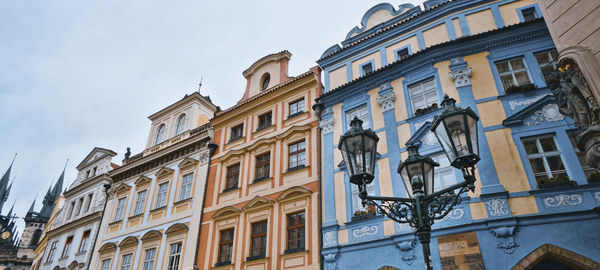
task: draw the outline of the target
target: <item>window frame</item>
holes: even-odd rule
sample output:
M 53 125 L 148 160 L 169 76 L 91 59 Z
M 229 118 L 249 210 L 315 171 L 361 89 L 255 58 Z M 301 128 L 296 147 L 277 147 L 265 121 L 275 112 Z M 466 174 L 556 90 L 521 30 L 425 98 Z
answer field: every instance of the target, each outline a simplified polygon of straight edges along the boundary
M 503 90 L 506 95 L 507 93 L 507 89 L 510 89 L 512 87 L 522 87 L 527 84 L 521 85 L 520 86 L 516 78 L 515 73 L 525 71 L 528 77 L 529 83 L 530 84 L 535 86 L 536 85 L 532 75 L 525 55 L 519 55 L 508 58 L 496 60 L 492 63 L 497 74 L 495 74 L 498 78 L 498 82 L 500 83 L 499 87 Z M 511 61 L 520 59 L 522 62 L 524 67 L 523 69 L 513 70 L 512 66 Z M 513 85 L 506 87 L 502 81 L 502 76 L 506 75 L 510 74 L 512 79 Z M 500 72 L 497 65 L 504 62 L 508 63 L 509 71 L 505 72 Z
M 360 77 L 372 74 L 375 70 L 375 64 L 373 59 L 370 60 L 359 65 Z M 370 70 L 366 70 L 367 67 L 370 67 Z
M 270 178 L 271 162 L 271 153 L 269 150 L 268 152 L 262 153 L 255 156 L 255 177 L 254 182 Z M 264 175 L 260 175 L 259 172 L 260 168 L 261 169 L 265 172 Z M 265 160 L 260 161 L 259 160 L 264 157 L 269 157 Z
M 87 230 L 83 232 L 79 247 L 78 249 L 78 253 L 82 253 L 86 251 L 87 251 L 87 244 L 89 240 L 91 234 L 91 230 Z M 87 237 L 86 235 L 87 232 Z
M 148 191 L 147 189 L 143 189 L 141 190 L 136 192 L 136 198 L 134 204 L 133 212 L 133 216 L 136 216 L 144 214 Z M 141 200 L 140 194 L 144 194 L 143 198 Z M 139 206 L 139 210 L 138 212 L 138 208 Z
M 65 245 L 63 246 L 63 250 L 60 258 L 65 258 L 69 256 L 70 249 L 72 245 L 74 237 L 75 236 L 71 235 L 66 238 Z
M 142 260 L 142 270 L 153 270 L 155 265 L 157 249 L 156 247 L 151 247 L 144 250 L 144 256 Z M 153 251 L 153 255 L 152 258 L 148 258 L 149 251 Z M 151 268 L 147 269 L 147 267 L 149 264 Z
M 292 170 L 298 168 L 306 167 L 307 162 L 306 161 L 306 139 L 304 138 L 302 139 L 288 144 L 288 170 Z M 294 166 L 292 166 L 292 157 L 296 155 L 296 161 Z M 299 158 L 301 154 L 303 157 L 303 163 L 301 164 Z M 296 150 L 292 152 L 292 147 L 296 145 Z M 303 148 L 299 150 L 299 145 L 302 144 L 303 142 Z
M 532 10 L 533 10 L 534 13 L 533 14 L 535 18 L 534 20 L 542 17 L 542 14 L 540 9 L 537 3 L 535 4 L 527 5 L 516 9 L 520 22 L 524 22 L 529 21 L 531 20 L 526 20 L 525 15 L 524 17 L 523 11 Z
M 110 270 L 112 265 L 111 266 L 112 259 L 110 258 L 105 259 L 101 260 L 100 266 L 100 270 Z M 107 263 L 107 265 L 104 264 Z M 106 269 L 105 267 L 106 265 Z
M 157 183 L 156 190 L 156 198 L 155 205 L 154 209 L 158 209 L 164 207 L 166 207 L 168 204 L 168 202 L 170 182 L 167 180 Z M 162 191 L 161 190 L 161 186 L 166 186 L 166 190 Z M 163 196 L 161 198 L 161 195 L 165 195 Z M 164 203 L 163 201 L 164 198 Z
M 240 184 L 241 162 L 237 162 L 232 164 L 225 167 L 225 180 L 223 192 L 225 192 L 239 188 Z M 237 167 L 236 171 L 231 170 L 231 169 Z
M 286 248 L 285 253 L 290 253 L 294 252 L 303 251 L 306 249 L 306 210 L 290 213 L 286 215 Z M 293 224 L 295 225 L 290 225 L 290 218 L 293 216 L 297 216 L 301 214 L 303 223 Z M 295 234 L 296 234 L 295 238 L 291 238 L 291 230 L 297 230 Z M 301 239 L 300 235 L 300 231 L 303 231 Z M 290 245 L 294 242 L 298 242 L 297 243 Z M 301 246 L 297 244 L 302 243 Z
M 56 240 L 51 243 L 49 251 L 46 258 L 46 263 L 52 262 L 53 261 L 53 257 L 56 251 L 58 243 L 58 240 Z
M 184 113 L 182 113 L 178 118 L 176 128 L 176 136 L 181 134 L 184 132 L 185 128 L 185 123 L 187 119 L 187 115 Z
M 192 197 L 193 184 L 194 180 L 194 173 L 192 172 L 188 172 L 190 173 L 185 174 L 181 177 L 181 181 L 179 193 L 179 201 L 182 201 L 188 199 Z M 189 177 L 189 182 L 186 183 L 186 177 Z M 185 190 L 183 189 L 186 188 Z
M 163 123 L 158 126 L 155 138 L 155 144 L 153 145 L 157 145 L 161 143 L 165 140 L 164 136 L 165 136 L 166 129 L 166 125 Z
M 412 115 L 415 115 L 418 109 L 426 109 L 430 107 L 434 104 L 440 104 L 439 88 L 435 76 L 430 76 L 407 85 L 407 90 L 408 98 Z M 421 107 L 417 108 L 413 99 L 413 98 L 418 96 L 413 91 L 417 85 L 422 92 L 417 94 L 422 97 L 425 103 L 425 107 Z M 427 99 L 427 94 L 431 94 L 430 93 L 434 94 L 436 101 L 432 103 L 432 102 Z M 429 82 L 431 82 L 434 88 L 432 89 L 425 89 L 423 85 Z
M 288 103 L 288 118 L 291 118 L 295 116 L 306 112 L 305 108 L 306 104 L 305 98 L 303 97 L 300 98 L 295 100 Z M 292 108 L 293 107 L 296 109 L 292 110 Z M 300 108 L 300 102 L 302 106 Z
M 242 123 L 234 125 L 230 129 L 230 137 L 229 142 L 230 142 L 243 138 L 244 126 L 244 124 Z M 239 131 L 239 135 L 237 134 L 238 129 Z
M 171 243 L 169 246 L 169 250 L 167 264 L 167 269 L 170 270 L 178 270 L 180 265 L 181 265 L 181 258 L 183 246 L 183 242 L 174 242 L 176 243 Z M 178 250 L 174 253 L 173 247 L 174 247 L 178 246 Z
M 272 111 L 268 111 L 266 112 L 261 114 L 257 116 L 257 128 L 255 132 L 263 130 L 273 126 L 273 115 Z
M 264 220 L 256 222 L 250 224 L 250 252 L 248 260 L 260 259 L 261 258 L 266 258 L 266 253 L 267 249 L 266 249 L 268 241 L 268 233 L 267 235 L 268 229 L 268 220 Z M 264 230 L 258 233 L 254 233 L 254 228 L 255 224 L 260 226 L 264 225 Z M 255 248 L 255 239 L 258 239 L 258 247 Z M 255 253 L 255 250 L 258 250 L 258 254 Z M 264 244 L 262 243 L 264 238 Z
M 528 169 L 532 176 L 533 181 L 537 185 L 538 189 L 551 188 L 540 186 L 544 184 L 537 180 L 536 176 L 543 172 L 535 172 L 530 160 L 542 158 L 544 170 L 548 182 L 551 182 L 550 179 L 554 178 L 553 172 L 563 171 L 567 178 L 565 181 L 557 181 L 558 184 L 562 183 L 566 184 L 570 181 L 573 181 L 567 167 L 568 166 L 563 155 L 565 154 L 560 144 L 556 133 L 548 133 L 546 134 L 539 134 L 531 136 L 521 137 L 520 142 L 523 150 L 524 160 Z M 547 158 L 558 156 L 563 168 L 562 170 L 558 170 L 552 171 L 548 162 Z M 556 150 L 552 151 L 545 151 L 541 145 L 540 139 L 546 139 L 551 138 L 554 144 Z M 535 142 L 538 153 L 531 154 L 527 152 L 527 148 L 524 142 L 532 140 L 536 141 Z
M 394 57 L 395 61 L 402 60 L 411 55 L 411 49 L 410 44 L 396 49 L 393 52 Z M 400 57 L 399 53 L 405 50 L 407 51 L 406 57 L 402 58 Z
M 533 53 L 533 57 L 534 57 L 539 70 L 542 77 L 542 79 L 547 85 L 549 81 L 546 81 L 546 78 L 544 74 L 543 69 L 545 67 L 552 66 L 553 69 L 556 69 L 558 66 L 558 52 L 556 48 L 552 48 L 554 49 L 540 51 Z M 537 56 L 542 54 L 546 54 L 546 55 L 550 61 L 547 63 L 540 63 L 537 57 Z M 553 57 L 551 53 L 555 52 L 556 58 Z
M 123 220 L 124 219 L 125 209 L 127 202 L 127 198 L 125 195 L 124 197 L 118 198 L 115 210 L 115 214 L 113 218 L 113 222 L 118 222 Z M 121 203 L 119 202 L 123 202 L 123 203 L 122 207 L 118 205 Z M 118 210 L 121 209 L 120 211 Z
M 133 259 L 133 253 L 128 253 L 122 255 L 121 263 L 119 267 L 119 270 L 131 270 Z M 125 261 L 126 263 L 125 258 L 127 257 L 130 259 L 126 262 L 128 263 L 126 266 Z M 123 268 L 126 267 L 128 268 Z
M 233 253 L 235 234 L 235 228 L 228 228 L 220 230 L 219 231 L 219 238 L 217 254 L 217 266 L 222 265 L 227 265 L 232 263 L 233 259 Z M 228 258 L 224 258 L 224 254 L 222 254 L 223 249 L 221 248 L 225 246 L 228 250 Z M 223 240 L 224 236 L 226 232 L 230 232 L 231 236 L 231 239 L 227 240 Z M 229 260 L 224 260 L 224 259 L 228 259 Z

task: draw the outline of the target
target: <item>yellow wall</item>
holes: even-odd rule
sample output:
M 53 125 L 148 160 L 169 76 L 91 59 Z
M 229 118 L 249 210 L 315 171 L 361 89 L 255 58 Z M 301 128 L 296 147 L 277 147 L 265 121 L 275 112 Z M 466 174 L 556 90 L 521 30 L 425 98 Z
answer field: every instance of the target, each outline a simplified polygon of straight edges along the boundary
M 486 57 L 490 52 L 484 52 L 478 54 L 470 55 L 463 58 L 468 64 L 468 67 L 472 67 L 471 85 L 473 92 L 474 97 L 476 100 L 484 98 L 496 96 L 498 95 L 498 91 L 496 87 L 493 75 L 491 71 L 489 63 Z
M 428 47 L 448 41 L 449 41 L 449 38 L 447 30 L 445 23 L 443 23 L 439 25 L 423 32 L 423 36 L 426 47 Z
M 437 70 L 443 92 L 453 98 L 458 102 L 456 103 L 460 103 L 460 100 L 458 92 L 455 85 L 454 81 L 451 80 L 449 76 L 450 68 L 449 69 L 450 62 L 448 61 L 444 61 L 442 62 L 436 63 L 434 66 Z
M 341 67 L 334 70 L 329 73 L 330 85 L 330 89 L 334 89 L 337 87 L 342 85 L 348 81 L 347 77 L 346 66 Z
M 507 4 L 499 6 L 499 10 L 504 22 L 505 26 L 515 24 L 520 22 L 520 20 L 517 13 L 517 8 L 524 6 L 533 4 L 537 2 L 536 0 L 520 0 L 522 1 L 517 1 Z
M 471 216 L 473 220 L 482 219 L 487 219 L 487 213 L 485 209 L 485 203 L 483 202 L 479 202 L 475 203 L 470 203 L 469 205 L 471 213 Z
M 334 174 L 334 181 L 335 197 L 336 217 L 338 224 L 343 225 L 346 221 L 346 204 L 344 178 L 344 172 L 339 172 Z
M 395 107 L 395 113 L 396 121 L 399 121 L 407 119 L 407 111 L 405 103 L 405 98 L 404 94 L 403 85 L 402 83 L 405 77 L 401 77 L 401 78 L 391 81 L 391 85 L 395 94 L 395 99 L 394 103 Z
M 394 51 L 399 48 L 409 45 L 410 45 L 410 52 L 411 54 L 417 52 L 419 49 L 418 42 L 416 36 L 412 36 L 412 37 L 405 39 L 387 47 L 386 48 L 386 58 L 388 63 L 391 63 L 395 61 L 395 56 Z
M 467 23 L 469 27 L 471 35 L 474 35 L 491 30 L 496 28 L 495 19 L 494 21 L 493 15 L 490 9 L 488 9 L 476 13 L 470 14 L 466 16 Z
M 506 117 L 502 103 L 498 100 L 495 100 L 487 102 L 481 103 L 476 105 L 478 110 L 482 125 L 485 127 L 497 125 L 501 125 L 503 121 Z
M 504 185 L 505 189 L 510 192 L 513 192 L 529 190 L 530 188 L 523 166 L 514 142 L 512 139 L 510 129 L 497 129 L 499 130 L 490 131 L 485 133 L 490 149 L 491 154 L 495 165 L 500 184 Z
M 370 113 L 371 118 L 373 122 L 372 125 L 373 129 L 376 130 L 383 128 L 384 128 L 384 120 L 380 105 L 377 103 L 377 99 L 379 96 L 378 92 L 380 88 L 376 88 L 369 91 L 368 94 L 370 98 L 370 102 L 372 111 Z
M 517 215 L 534 214 L 539 212 L 535 199 L 533 196 L 526 196 L 528 197 L 509 198 L 508 201 L 509 206 L 511 210 L 511 214 L 513 215 Z
M 460 23 L 458 19 L 453 19 L 452 22 L 455 32 L 457 38 L 459 38 L 463 36 L 462 29 L 460 25 Z
M 375 60 L 374 61 L 373 71 L 381 67 L 381 59 L 379 51 L 378 51 L 359 59 L 352 62 L 352 73 L 353 79 L 360 77 L 360 65 L 365 63 L 371 60 Z
M 380 188 L 380 192 L 381 196 L 393 196 L 393 189 L 391 181 L 391 177 L 390 173 L 391 171 L 389 167 L 389 162 L 388 158 L 378 159 L 377 163 L 379 175 L 378 176 Z

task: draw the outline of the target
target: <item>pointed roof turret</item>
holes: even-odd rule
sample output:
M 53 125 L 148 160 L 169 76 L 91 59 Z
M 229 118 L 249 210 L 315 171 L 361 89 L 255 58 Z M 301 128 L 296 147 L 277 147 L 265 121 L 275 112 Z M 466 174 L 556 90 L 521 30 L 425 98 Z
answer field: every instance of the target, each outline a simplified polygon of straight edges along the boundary
M 31 205 L 27 213 L 27 214 L 34 213 L 35 213 L 35 205 L 37 198 L 37 193 L 36 196 L 34 199 L 34 200 Z
M 11 190 L 7 189 L 9 182 L 11 170 L 15 160 L 17 154 L 16 152 L 11 163 L 9 167 L 5 172 L 1 179 L 0 180 L 0 214 L 4 203 L 7 199 L 10 191 Z
M 65 166 L 57 182 L 53 188 L 51 194 L 54 198 L 55 199 L 62 193 L 63 189 L 64 177 L 66 167 L 66 163 Z
M 13 213 L 15 202 L 13 202 L 13 204 L 9 211 L 8 215 L 6 215 L 10 218 L 11 218 Z

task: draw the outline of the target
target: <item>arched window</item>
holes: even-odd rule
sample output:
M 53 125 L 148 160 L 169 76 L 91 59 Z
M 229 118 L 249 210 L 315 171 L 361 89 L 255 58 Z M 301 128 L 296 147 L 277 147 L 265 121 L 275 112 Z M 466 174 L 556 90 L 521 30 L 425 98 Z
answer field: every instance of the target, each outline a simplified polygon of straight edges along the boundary
M 161 124 L 158 129 L 156 137 L 156 141 L 155 144 L 161 143 L 163 141 L 165 129 L 165 125 L 163 124 Z
M 35 230 L 35 231 L 31 240 L 30 246 L 37 246 L 37 245 L 42 233 L 42 230 L 40 229 Z
M 176 131 L 176 135 L 177 135 L 181 134 L 184 130 L 184 127 L 186 118 L 186 114 L 182 114 L 179 118 L 177 124 Z
M 262 77 L 261 84 L 261 89 L 263 90 L 267 89 L 270 82 L 270 75 L 269 73 L 265 73 Z

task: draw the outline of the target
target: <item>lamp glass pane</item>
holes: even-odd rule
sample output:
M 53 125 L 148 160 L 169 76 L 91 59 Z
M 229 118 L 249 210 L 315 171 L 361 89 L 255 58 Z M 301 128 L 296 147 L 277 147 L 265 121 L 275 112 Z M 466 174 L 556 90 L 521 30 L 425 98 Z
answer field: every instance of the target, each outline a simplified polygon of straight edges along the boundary
M 454 144 L 454 151 L 456 156 L 458 157 L 469 154 L 469 150 L 465 130 L 466 126 L 464 122 L 463 114 L 457 114 L 448 117 L 445 119 L 443 121 L 447 127 L 448 133 L 449 131 L 450 138 Z M 455 159 L 448 159 L 452 162 Z
M 375 160 L 376 152 L 376 143 L 374 139 L 368 136 L 365 136 L 365 153 L 366 163 L 365 168 L 366 168 L 365 172 L 371 175 L 374 175 Z
M 425 195 L 427 195 L 433 193 L 434 187 L 434 167 L 431 163 L 425 162 L 423 162 L 423 166 L 424 174 L 425 178 L 422 179 L 423 182 L 425 186 L 424 185 Z
M 479 156 L 478 139 L 478 133 L 477 120 L 471 116 L 467 116 L 469 129 L 470 135 L 470 139 L 472 144 L 473 150 L 472 148 L 472 153 L 477 155 L 478 156 Z
M 435 129 L 435 134 L 438 140 L 447 156 L 448 159 L 451 163 L 456 157 L 456 155 L 454 151 L 448 134 L 445 128 L 445 124 L 443 120 Z
M 407 167 L 403 167 L 401 171 L 400 170 L 400 175 L 404 183 L 404 185 L 406 189 L 408 197 L 409 198 L 413 197 L 412 189 L 411 184 L 410 178 L 408 175 L 408 171 Z

